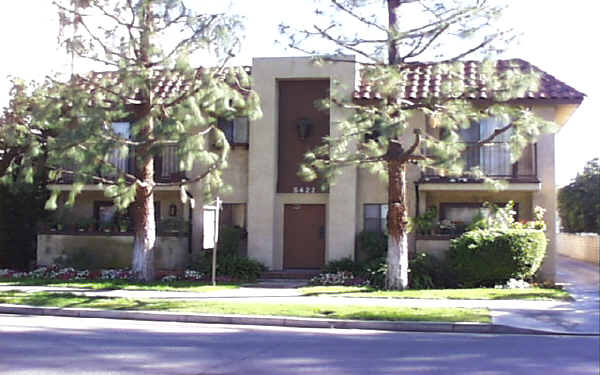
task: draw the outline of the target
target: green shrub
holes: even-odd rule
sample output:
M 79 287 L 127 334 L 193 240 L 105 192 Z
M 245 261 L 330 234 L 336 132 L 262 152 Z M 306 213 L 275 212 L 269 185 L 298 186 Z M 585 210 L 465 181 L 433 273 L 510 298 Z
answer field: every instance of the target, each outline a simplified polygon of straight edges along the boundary
M 388 238 L 386 234 L 381 232 L 373 232 L 363 231 L 359 233 L 357 240 L 358 248 L 358 255 L 357 259 L 362 262 L 367 262 L 377 258 L 384 257 L 387 252 Z
M 220 254 L 233 255 L 239 255 L 242 239 L 243 234 L 244 236 L 244 229 L 240 227 L 231 227 L 225 226 L 221 228 L 219 233 L 218 250 Z
M 414 229 L 417 234 L 426 235 L 431 235 L 433 231 L 435 223 L 438 216 L 437 209 L 435 206 L 427 209 L 424 214 L 416 217 L 412 221 Z
M 409 287 L 412 289 L 438 289 L 454 287 L 456 286 L 455 278 L 446 261 L 424 253 L 417 253 L 409 259 Z
M 349 258 L 345 258 L 329 262 L 323 267 L 321 275 L 345 275 L 352 274 L 359 284 L 365 282 L 363 281 L 368 280 L 370 286 L 380 289 L 384 287 L 387 268 L 386 259 L 384 255 L 383 257 L 375 258 L 365 262 L 356 262 Z M 342 280 L 339 285 L 353 285 L 343 280 Z
M 464 287 L 492 286 L 506 283 L 510 278 L 519 279 L 528 279 L 532 277 L 540 266 L 546 251 L 547 240 L 543 232 L 538 230 L 505 228 L 485 230 L 478 229 L 465 233 L 457 239 L 452 240 L 448 254 L 449 267 L 456 276 L 458 284 Z
M 363 269 L 362 265 L 354 261 L 351 258 L 347 257 L 337 260 L 331 261 L 324 265 L 322 269 L 322 273 L 328 273 L 335 274 L 339 272 L 348 272 L 354 275 L 354 276 L 358 276 L 363 273 Z
M 432 257 L 424 253 L 419 253 L 409 259 L 409 285 L 411 289 L 432 289 L 436 287 L 433 274 L 435 271 L 435 259 Z
M 365 278 L 369 281 L 369 285 L 373 287 L 373 288 L 382 289 L 385 287 L 385 281 L 387 270 L 387 264 L 385 256 L 384 257 L 376 258 L 369 261 L 363 264 L 363 273 L 361 276 Z
M 216 270 L 217 276 L 227 277 L 237 281 L 254 281 L 259 278 L 262 272 L 266 270 L 266 267 L 258 261 L 242 256 L 235 254 L 217 254 L 217 266 Z M 191 268 L 203 273 L 206 275 L 211 275 L 212 269 L 212 252 L 206 252 L 196 260 L 195 264 Z

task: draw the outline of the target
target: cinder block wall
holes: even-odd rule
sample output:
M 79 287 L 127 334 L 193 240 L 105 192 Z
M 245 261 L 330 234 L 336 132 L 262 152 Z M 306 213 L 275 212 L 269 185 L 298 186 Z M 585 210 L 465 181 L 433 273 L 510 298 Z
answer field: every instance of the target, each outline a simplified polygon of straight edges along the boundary
M 596 264 L 599 264 L 600 252 L 600 236 L 593 233 L 559 233 L 557 237 L 558 241 L 558 250 L 560 254 L 576 259 Z

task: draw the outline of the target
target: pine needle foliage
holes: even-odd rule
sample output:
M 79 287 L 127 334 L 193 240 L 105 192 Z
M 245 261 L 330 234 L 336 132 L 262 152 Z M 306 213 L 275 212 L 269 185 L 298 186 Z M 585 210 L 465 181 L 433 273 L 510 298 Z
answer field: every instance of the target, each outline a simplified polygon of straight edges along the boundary
M 499 189 L 503 184 L 490 178 L 478 167 L 465 164 L 465 154 L 500 138 L 509 144 L 511 162 L 518 160 L 524 147 L 533 142 L 542 134 L 555 130 L 555 125 L 538 117 L 529 105 L 516 103 L 513 99 L 522 99 L 539 89 L 540 71 L 519 59 L 499 62 L 492 59 L 514 40 L 514 33 L 496 26 L 504 7 L 495 5 L 491 1 L 469 0 L 325 0 L 316 3 L 314 24 L 304 27 L 279 26 L 289 48 L 318 56 L 315 63 L 322 64 L 360 62 L 361 86 L 368 87 L 369 98 L 348 98 L 339 94 L 339 83 L 334 82 L 330 98 L 322 104 L 324 108 L 336 106 L 349 110 L 353 114 L 335 124 L 341 131 L 324 139 L 322 145 L 307 153 L 299 174 L 310 181 L 323 175 L 325 184 L 332 184 L 345 167 L 364 167 L 388 182 L 388 225 L 389 239 L 387 287 L 391 289 L 404 289 L 408 282 L 407 270 L 408 264 L 406 235 L 408 230 L 405 172 L 409 164 L 416 164 L 422 170 L 432 171 L 441 176 L 466 176 L 491 183 Z M 487 119 L 496 119 L 503 124 L 486 137 L 468 145 L 461 135 L 473 125 Z M 422 96 L 404 89 L 422 78 L 440 88 L 434 93 Z M 416 128 L 411 121 L 420 118 L 426 119 L 427 128 Z M 465 77 L 466 64 L 477 64 L 477 72 Z
M 250 88 L 250 79 L 245 69 L 227 67 L 228 60 L 237 53 L 241 44 L 242 19 L 228 14 L 196 11 L 180 0 L 56 0 L 55 4 L 60 18 L 59 42 L 73 57 L 74 65 L 84 61 L 94 72 L 48 77 L 43 83 L 31 84 L 15 79 L 11 93 L 11 103 L 5 112 L 0 133 L 5 152 L 4 180 L 19 179 L 30 182 L 36 157 L 44 153 L 51 182 L 67 177 L 73 181 L 66 204 L 72 206 L 85 184 L 97 184 L 120 209 L 133 204 L 136 238 L 147 238 L 143 247 L 147 265 L 155 240 L 148 237 L 155 226 L 151 204 L 154 189 L 161 186 L 185 186 L 202 181 L 207 196 L 223 188 L 222 171 L 227 165 L 229 146 L 225 134 L 217 127 L 219 118 L 229 119 L 246 116 L 253 119 L 260 115 L 257 96 Z M 170 182 L 155 182 L 153 164 L 165 147 L 175 147 L 183 178 Z M 46 204 L 46 209 L 57 209 L 59 190 L 54 190 Z M 129 122 L 129 136 L 116 132 L 113 123 Z M 208 63 L 200 68 L 190 65 L 191 57 L 203 56 Z M 133 167 L 125 167 L 111 161 L 130 157 Z M 146 279 L 153 278 L 153 271 L 139 271 L 140 277 Z

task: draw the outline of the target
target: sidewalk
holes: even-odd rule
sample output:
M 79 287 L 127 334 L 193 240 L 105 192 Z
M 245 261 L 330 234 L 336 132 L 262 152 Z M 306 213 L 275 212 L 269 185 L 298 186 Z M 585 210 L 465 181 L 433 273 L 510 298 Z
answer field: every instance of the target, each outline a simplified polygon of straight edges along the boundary
M 567 334 L 599 334 L 599 326 L 598 267 L 561 256 L 558 261 L 558 281 L 562 283 L 575 299 L 575 302 L 555 301 L 496 300 L 450 300 L 370 298 L 318 296 L 303 296 L 294 288 L 276 288 L 244 287 L 205 293 L 138 290 L 96 290 L 56 287 L 25 286 L 21 287 L 7 286 L 0 286 L 0 290 L 18 290 L 26 292 L 68 292 L 87 296 L 118 297 L 134 299 L 172 299 L 183 300 L 276 303 L 291 303 L 317 305 L 334 304 L 397 307 L 439 307 L 488 308 L 494 321 L 491 325 L 473 324 L 473 330 L 484 332 L 501 332 L 503 326 L 505 331 L 514 332 L 540 332 Z M 218 322 L 236 322 L 240 324 L 255 324 L 260 320 L 264 324 L 291 321 L 295 324 L 303 318 L 268 318 L 236 319 L 232 315 Z M 333 323 L 328 319 L 304 319 L 306 324 L 312 322 L 318 326 L 340 327 L 340 322 Z M 434 323 L 430 328 L 447 332 L 455 331 L 455 324 Z M 389 329 L 391 325 L 381 328 L 381 322 L 360 322 L 363 329 L 372 324 L 373 329 Z M 417 322 L 405 327 L 420 327 L 425 330 L 423 322 Z M 192 314 L 178 314 L 183 316 L 181 321 L 190 321 Z M 163 320 L 173 319 L 176 313 L 166 313 Z M 218 317 L 204 315 L 208 322 L 214 322 Z M 156 318 L 159 313 L 153 312 L 145 318 Z M 136 312 L 136 316 L 143 318 L 144 313 Z M 46 309 L 48 315 L 57 309 Z M 7 312 L 6 308 L 0 308 L 0 312 Z M 106 312 L 113 317 L 115 312 Z M 81 309 L 86 314 L 89 309 Z M 30 309 L 23 313 L 32 313 Z
M 600 335 L 600 298 L 599 294 L 600 284 L 600 268 L 596 265 L 559 255 L 557 259 L 557 284 L 562 285 L 576 301 L 560 303 L 553 307 L 534 309 L 520 309 L 492 308 L 491 311 L 494 323 L 521 328 L 537 329 L 559 333 L 581 334 L 582 333 Z

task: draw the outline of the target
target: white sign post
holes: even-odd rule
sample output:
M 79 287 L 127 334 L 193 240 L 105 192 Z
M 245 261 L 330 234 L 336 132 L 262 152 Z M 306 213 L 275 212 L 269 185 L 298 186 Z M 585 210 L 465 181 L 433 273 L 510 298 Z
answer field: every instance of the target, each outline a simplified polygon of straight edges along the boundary
M 204 229 L 203 244 L 204 249 L 213 249 L 212 256 L 212 272 L 211 277 L 212 285 L 216 286 L 216 260 L 218 243 L 219 227 L 219 219 L 222 202 L 218 196 L 214 205 L 205 205 L 203 208 L 203 225 Z

